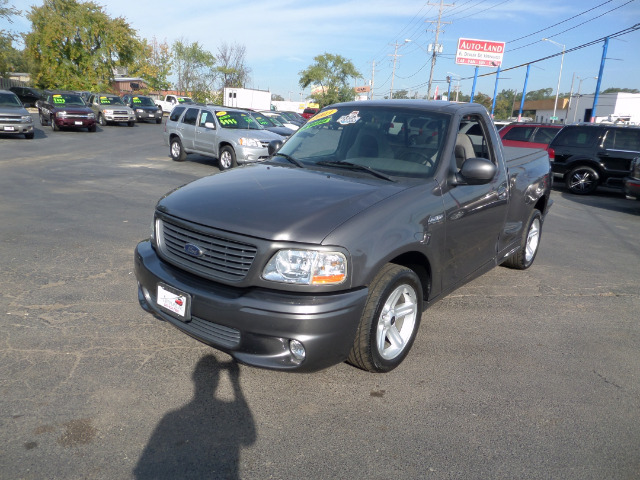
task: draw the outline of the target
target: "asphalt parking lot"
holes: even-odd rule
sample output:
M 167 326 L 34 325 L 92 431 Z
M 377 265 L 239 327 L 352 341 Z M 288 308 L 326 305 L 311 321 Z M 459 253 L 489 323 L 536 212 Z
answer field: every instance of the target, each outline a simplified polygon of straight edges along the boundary
M 172 162 L 161 138 L 162 125 L 146 124 L 99 127 L 97 132 L 53 130 L 37 125 L 35 140 L 0 137 L 0 319 L 0 479 L 149 479 L 158 478 L 329 479 L 631 479 L 640 476 L 640 204 L 613 190 L 582 198 L 567 194 L 559 184 L 553 191 L 554 204 L 544 226 L 541 248 L 533 268 L 523 272 L 498 267 L 449 296 L 425 312 L 415 345 L 405 363 L 387 375 L 373 375 L 344 364 L 313 374 L 291 374 L 255 369 L 232 363 L 229 356 L 204 346 L 142 311 L 138 304 L 132 259 L 135 244 L 148 235 L 155 201 L 171 189 L 218 170 L 211 159 L 190 155 L 185 163 Z

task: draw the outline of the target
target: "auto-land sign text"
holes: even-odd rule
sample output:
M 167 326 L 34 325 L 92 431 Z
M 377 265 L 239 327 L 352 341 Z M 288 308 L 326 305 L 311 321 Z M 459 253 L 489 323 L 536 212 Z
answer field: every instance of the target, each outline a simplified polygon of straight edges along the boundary
M 501 42 L 475 39 L 459 38 L 456 56 L 456 64 L 460 64 L 496 67 L 500 66 L 502 62 L 505 48 L 505 42 Z

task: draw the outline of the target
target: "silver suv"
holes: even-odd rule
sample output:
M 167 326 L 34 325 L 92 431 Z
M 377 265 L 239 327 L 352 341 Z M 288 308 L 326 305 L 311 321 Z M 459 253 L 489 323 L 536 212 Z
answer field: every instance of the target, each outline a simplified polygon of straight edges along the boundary
M 283 141 L 284 137 L 264 129 L 248 112 L 219 106 L 191 106 L 176 106 L 171 112 L 164 129 L 164 137 L 165 145 L 169 145 L 171 158 L 176 161 L 184 161 L 187 154 L 196 153 L 205 156 L 216 158 L 220 170 L 225 170 L 240 164 L 255 162 L 268 158 L 268 145 L 273 140 Z
M 134 127 L 136 120 L 136 116 L 133 110 L 124 104 L 121 98 L 117 95 L 105 93 L 91 94 L 88 102 L 90 107 L 94 112 L 98 122 L 102 127 L 110 123 L 127 123 L 129 127 Z
M 10 91 L 0 90 L 0 133 L 15 134 L 24 134 L 26 139 L 34 139 L 34 134 L 33 120 L 30 114 L 23 106 L 16 94 Z

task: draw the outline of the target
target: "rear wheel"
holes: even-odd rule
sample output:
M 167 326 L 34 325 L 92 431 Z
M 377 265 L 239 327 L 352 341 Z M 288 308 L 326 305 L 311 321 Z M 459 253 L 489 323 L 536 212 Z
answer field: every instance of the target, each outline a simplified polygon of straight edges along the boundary
M 186 158 L 186 153 L 185 153 L 179 138 L 175 138 L 171 140 L 170 147 L 170 152 L 171 158 L 175 161 L 184 161 Z
M 412 346 L 419 326 L 422 309 L 422 291 L 420 279 L 411 269 L 393 264 L 386 264 L 371 283 L 368 298 L 364 308 L 349 357 L 348 362 L 355 366 L 371 372 L 387 372 L 398 366 L 404 359 Z
M 228 146 L 224 146 L 220 151 L 219 162 L 219 170 L 226 170 L 231 168 L 237 166 L 235 153 L 232 147 Z
M 510 268 L 523 270 L 529 268 L 533 263 L 538 251 L 541 238 L 542 218 L 541 214 L 539 210 L 533 210 L 529 217 L 528 227 L 524 233 L 521 241 L 521 245 L 517 252 L 508 258 L 503 264 Z
M 597 188 L 599 180 L 599 175 L 593 168 L 586 166 L 579 166 L 572 169 L 566 178 L 565 183 L 568 190 L 575 194 L 584 195 L 592 194 Z

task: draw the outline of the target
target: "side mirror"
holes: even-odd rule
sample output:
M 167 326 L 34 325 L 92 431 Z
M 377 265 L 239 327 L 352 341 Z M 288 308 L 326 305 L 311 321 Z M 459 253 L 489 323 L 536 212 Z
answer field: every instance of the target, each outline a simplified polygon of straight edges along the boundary
M 280 140 L 272 140 L 268 145 L 268 150 L 269 156 L 273 155 L 280 149 L 283 144 L 284 143 Z
M 489 183 L 495 176 L 498 168 L 492 162 L 487 159 L 481 158 L 468 158 L 463 164 L 458 174 L 456 174 L 456 184 L 480 185 Z

